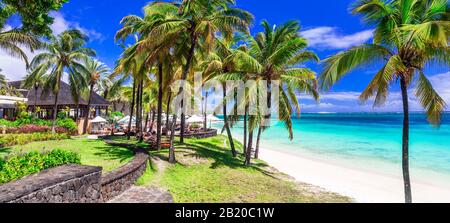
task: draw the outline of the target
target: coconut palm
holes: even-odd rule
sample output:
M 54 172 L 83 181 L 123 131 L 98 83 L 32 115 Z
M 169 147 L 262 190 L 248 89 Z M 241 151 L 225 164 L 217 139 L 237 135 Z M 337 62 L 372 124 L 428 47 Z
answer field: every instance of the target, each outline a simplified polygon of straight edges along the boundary
M 38 39 L 31 35 L 22 32 L 22 31 L 15 29 L 4 32 L 0 31 L 0 48 L 9 54 L 10 56 L 21 59 L 25 62 L 28 68 L 29 62 L 28 57 L 21 47 L 24 47 L 32 52 L 40 47 L 40 43 Z
M 402 95 L 404 112 L 402 146 L 402 162 L 405 196 L 405 202 L 410 203 L 412 199 L 409 169 L 409 113 L 408 90 L 411 86 L 415 86 L 415 94 L 426 111 L 429 122 L 435 125 L 440 125 L 441 114 L 446 106 L 444 101 L 433 88 L 432 84 L 425 75 L 424 67 L 433 64 L 444 64 L 448 66 L 450 62 L 448 42 L 450 26 L 448 18 L 449 6 L 446 0 L 395 0 L 391 1 L 371 0 L 361 0 L 352 5 L 352 12 L 363 16 L 365 23 L 376 26 L 373 43 L 357 46 L 328 58 L 324 62 L 325 66 L 321 78 L 321 87 L 328 90 L 346 74 L 355 69 L 370 64 L 377 64 L 381 67 L 362 94 L 360 100 L 365 101 L 374 96 L 374 106 L 382 106 L 387 99 L 390 85 L 399 81 Z
M 105 79 L 109 72 L 109 68 L 104 64 L 98 61 L 91 58 L 85 58 L 83 61 L 83 66 L 78 67 L 74 68 L 77 69 L 78 73 L 82 74 L 87 85 L 89 89 L 88 98 L 88 102 L 85 113 L 85 119 L 83 125 L 83 134 L 86 134 L 87 130 L 88 123 L 90 111 L 91 101 L 92 96 L 95 91 L 95 86 L 99 83 L 101 79 Z
M 1 73 L 2 71 L 2 69 L 0 69 L 0 89 L 5 89 L 7 86 L 7 80 L 5 75 Z
M 248 32 L 248 28 L 254 18 L 249 12 L 232 7 L 235 2 L 231 0 L 184 0 L 179 4 L 175 4 L 163 2 L 154 3 L 160 5 L 168 5 L 165 9 L 175 11 L 177 13 L 172 13 L 173 17 L 169 17 L 160 20 L 146 37 L 149 41 L 153 41 L 157 46 L 159 42 L 164 42 L 167 38 L 171 38 L 175 37 L 179 38 L 184 37 L 185 42 L 183 50 L 185 59 L 181 76 L 181 80 L 185 81 L 193 64 L 196 49 L 201 45 L 206 51 L 211 50 L 213 45 L 216 34 L 220 32 L 223 37 L 227 39 L 231 39 L 235 31 Z M 182 112 L 181 119 L 181 134 L 180 141 L 184 142 L 185 116 Z M 183 86 L 181 86 L 178 95 L 183 91 Z
M 289 139 L 293 140 L 292 118 L 294 109 L 299 116 L 300 112 L 300 104 L 296 95 L 300 93 L 311 95 L 315 100 L 319 101 L 319 96 L 317 88 L 317 80 L 315 72 L 302 66 L 302 63 L 309 61 L 319 61 L 317 55 L 313 52 L 306 50 L 307 45 L 307 41 L 299 35 L 300 27 L 297 21 L 291 21 L 281 25 L 271 27 L 268 22 L 264 21 L 262 23 L 264 31 L 257 34 L 253 37 L 248 38 L 248 49 L 241 47 L 232 58 L 242 61 L 236 63 L 241 66 L 254 67 L 255 72 L 251 79 L 258 81 L 267 81 L 267 100 L 270 111 L 272 86 L 271 81 L 279 81 L 278 89 L 280 94 L 279 103 L 279 120 L 284 123 L 289 133 Z M 257 117 L 264 114 L 259 114 L 251 117 L 248 124 L 249 138 L 246 153 L 246 165 L 250 164 L 254 131 L 254 128 L 258 128 L 256 151 L 259 151 L 259 144 L 262 133 L 265 127 L 261 124 L 271 117 Z M 262 93 L 263 89 L 253 89 L 254 92 Z M 259 155 L 255 153 L 256 158 Z
M 78 103 L 80 95 L 80 89 L 84 89 L 86 86 L 83 75 L 78 71 L 84 68 L 81 61 L 90 56 L 95 56 L 95 53 L 92 49 L 83 47 L 87 41 L 88 37 L 78 30 L 69 30 L 50 38 L 50 42 L 45 44 L 44 51 L 36 56 L 31 63 L 31 68 L 37 72 L 42 73 L 50 71 L 43 88 L 43 95 L 45 98 L 51 91 L 55 98 L 54 103 L 52 132 L 55 133 L 58 108 L 58 96 L 63 75 L 66 72 L 68 76 L 71 93 L 76 103 Z
M 36 70 L 29 72 L 24 79 L 23 84 L 23 88 L 28 89 L 34 89 L 35 95 L 34 101 L 33 112 L 36 113 L 37 106 L 38 90 L 38 89 L 43 87 L 45 83 L 47 76 L 46 72 L 37 72 L 37 70 Z

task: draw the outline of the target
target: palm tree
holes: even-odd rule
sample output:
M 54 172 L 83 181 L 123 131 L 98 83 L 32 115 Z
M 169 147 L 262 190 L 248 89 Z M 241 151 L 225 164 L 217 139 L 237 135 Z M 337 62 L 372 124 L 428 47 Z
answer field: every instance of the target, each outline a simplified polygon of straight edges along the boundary
M 177 12 L 171 14 L 177 16 L 168 17 L 160 20 L 148 34 L 146 38 L 154 43 L 163 42 L 168 38 L 176 37 L 181 39 L 181 37 L 187 38 L 185 46 L 187 54 L 184 54 L 185 60 L 181 77 L 182 81 L 186 80 L 194 61 L 195 51 L 199 46 L 208 51 L 212 48 L 216 34 L 220 32 L 224 38 L 230 40 L 235 31 L 239 31 L 248 33 L 248 28 L 254 17 L 247 11 L 232 7 L 235 1 L 225 0 L 184 0 L 179 4 L 175 4 L 163 2 L 157 2 L 158 6 L 167 5 L 165 9 Z M 185 117 L 184 113 L 181 114 L 181 132 L 180 141 L 184 143 Z M 178 96 L 183 92 L 183 86 L 180 86 Z M 181 101 L 182 107 L 185 102 Z
M 319 94 L 317 88 L 317 80 L 315 72 L 300 65 L 307 61 L 319 61 L 317 55 L 313 52 L 306 50 L 307 45 L 307 41 L 299 35 L 300 27 L 297 21 L 291 21 L 281 25 L 271 27 L 268 22 L 264 21 L 262 23 L 264 31 L 257 34 L 253 37 L 248 37 L 248 49 L 241 47 L 236 53 L 233 60 L 241 60 L 238 64 L 245 65 L 252 68 L 256 71 L 254 76 L 249 78 L 258 81 L 267 81 L 267 99 L 269 111 L 270 111 L 272 96 L 271 92 L 272 88 L 278 86 L 272 86 L 271 82 L 277 80 L 280 82 L 278 88 L 280 96 L 279 101 L 279 120 L 284 123 L 289 133 L 289 139 L 293 140 L 292 117 L 294 109 L 299 116 L 300 112 L 300 104 L 296 95 L 299 93 L 310 95 L 317 101 L 319 100 Z M 252 115 L 247 126 L 249 134 L 249 138 L 246 153 L 247 158 L 245 164 L 249 166 L 251 158 L 254 128 L 258 128 L 256 151 L 259 151 L 260 138 L 264 129 L 263 123 L 271 116 L 257 117 L 265 114 L 259 114 L 258 116 Z M 262 89 L 256 88 L 251 91 L 262 93 Z M 256 158 L 259 155 L 255 153 Z
M 7 80 L 5 75 L 1 73 L 2 71 L 2 69 L 0 69 L 0 89 L 4 89 L 8 87 Z
M 424 67 L 437 62 L 448 65 L 450 62 L 448 42 L 450 26 L 448 19 L 449 6 L 446 0 L 427 0 L 405 1 L 395 0 L 391 1 L 369 0 L 361 0 L 352 5 L 352 12 L 363 16 L 365 22 L 376 26 L 373 43 L 354 47 L 346 51 L 337 54 L 325 60 L 325 66 L 321 78 L 321 85 L 322 89 L 328 89 L 350 71 L 368 64 L 381 64 L 381 68 L 360 96 L 360 100 L 365 101 L 375 95 L 374 106 L 380 106 L 386 101 L 391 83 L 399 79 L 402 94 L 404 119 L 403 124 L 402 151 L 402 162 L 405 196 L 405 203 L 411 203 L 412 199 L 409 169 L 409 111 L 408 90 L 415 80 L 416 96 L 426 111 L 429 122 L 435 125 L 439 125 L 442 112 L 446 106 L 444 101 L 433 88 L 431 83 L 424 73 Z
M 36 113 L 37 106 L 38 90 L 38 89 L 43 87 L 45 83 L 47 76 L 46 72 L 37 72 L 37 70 L 36 70 L 29 72 L 26 76 L 23 82 L 23 87 L 27 89 L 34 89 L 35 95 L 34 102 L 33 113 Z
M 84 66 L 76 68 L 77 70 L 78 68 L 78 73 L 80 73 L 84 76 L 84 80 L 86 81 L 87 86 L 89 86 L 88 102 L 87 107 L 85 113 L 85 119 L 83 125 L 83 134 L 86 134 L 89 118 L 91 102 L 92 96 L 95 91 L 94 90 L 95 86 L 99 83 L 101 79 L 105 78 L 108 74 L 109 72 L 109 68 L 104 64 L 98 61 L 91 58 L 87 58 L 83 60 L 83 64 Z
M 54 102 L 53 117 L 53 123 L 52 132 L 55 133 L 58 108 L 58 96 L 61 84 L 61 79 L 64 73 L 67 72 L 72 96 L 77 104 L 79 100 L 80 89 L 84 89 L 86 86 L 83 75 L 78 71 L 84 69 L 82 64 L 80 62 L 90 56 L 95 56 L 95 53 L 92 49 L 83 47 L 87 41 L 88 37 L 78 30 L 68 30 L 50 39 L 50 42 L 45 44 L 45 52 L 41 53 L 35 57 L 31 63 L 31 68 L 37 72 L 42 73 L 51 70 L 43 88 L 43 96 L 47 96 L 51 91 L 55 98 Z
M 0 32 L 0 48 L 9 54 L 10 56 L 21 59 L 25 62 L 27 67 L 29 66 L 28 56 L 26 54 L 21 48 L 22 46 L 28 49 L 32 52 L 40 47 L 41 44 L 37 38 L 31 35 L 22 32 L 16 29 L 13 29 L 5 32 Z

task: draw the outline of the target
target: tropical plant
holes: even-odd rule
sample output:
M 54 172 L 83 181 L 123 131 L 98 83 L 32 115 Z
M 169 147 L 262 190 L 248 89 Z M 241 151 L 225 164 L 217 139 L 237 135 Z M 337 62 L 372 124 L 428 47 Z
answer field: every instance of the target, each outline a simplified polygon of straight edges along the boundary
M 85 58 L 83 61 L 83 66 L 75 68 L 76 69 L 82 68 L 77 72 L 82 74 L 89 87 L 88 102 L 87 107 L 85 113 L 85 120 L 83 124 L 83 134 L 86 134 L 87 130 L 88 123 L 90 111 L 89 110 L 91 106 L 91 102 L 92 96 L 95 92 L 94 89 L 97 84 L 101 82 L 100 80 L 102 79 L 106 79 L 106 77 L 109 73 L 109 68 L 104 64 L 94 59 L 90 58 Z
M 15 29 L 7 31 L 0 31 L 0 49 L 4 50 L 7 53 L 12 57 L 21 59 L 25 62 L 27 67 L 29 66 L 29 62 L 28 57 L 21 47 L 24 47 L 32 52 L 33 52 L 40 47 L 40 43 L 37 38 L 29 34 L 23 33 L 22 31 Z
M 33 33 L 37 35 L 44 35 L 49 36 L 52 32 L 49 25 L 53 24 L 54 19 L 48 15 L 50 11 L 55 11 L 60 9 L 64 3 L 68 3 L 68 0 L 42 0 L 38 1 L 30 0 L 0 0 L 0 30 L 3 29 L 6 23 L 7 19 L 13 16 L 19 16 L 22 24 L 21 28 L 24 32 L 29 33 Z
M 321 78 L 321 87 L 328 90 L 346 74 L 355 69 L 370 64 L 377 64 L 382 67 L 375 75 L 360 97 L 360 101 L 366 101 L 375 95 L 374 106 L 382 106 L 387 99 L 390 85 L 399 80 L 402 94 L 404 115 L 403 126 L 402 151 L 402 162 L 405 196 L 406 203 L 412 202 L 411 187 L 409 169 L 409 103 L 408 90 L 411 86 L 415 86 L 415 94 L 426 111 L 429 122 L 437 126 L 440 124 L 441 114 L 446 105 L 444 101 L 433 88 L 431 82 L 427 79 L 424 69 L 427 65 L 440 64 L 449 65 L 450 61 L 448 44 L 450 25 L 448 18 L 449 6 L 446 0 L 395 0 L 391 1 L 373 0 L 359 0 L 352 5 L 352 12 L 363 16 L 365 22 L 375 26 L 373 43 L 357 46 L 328 58 L 324 62 L 325 66 Z
M 80 62 L 91 56 L 95 56 L 95 53 L 92 49 L 83 47 L 87 41 L 88 37 L 78 30 L 68 30 L 50 39 L 50 42 L 45 44 L 45 51 L 37 55 L 33 60 L 31 64 L 32 69 L 40 73 L 44 73 L 50 70 L 48 77 L 44 85 L 42 94 L 45 98 L 50 92 L 55 96 L 53 116 L 53 129 L 56 125 L 58 109 L 58 98 L 63 74 L 67 71 L 71 93 L 76 103 L 78 103 L 81 89 L 85 89 L 87 84 L 79 70 L 85 70 L 84 65 Z
M 285 124 L 285 126 L 289 133 L 289 139 L 293 139 L 292 117 L 294 109 L 299 116 L 300 112 L 300 104 L 297 97 L 297 93 L 311 95 L 315 100 L 319 100 L 319 94 L 317 88 L 317 80 L 315 72 L 307 68 L 300 66 L 307 61 L 320 61 L 314 52 L 306 50 L 307 42 L 304 38 L 300 36 L 300 27 L 297 21 L 291 21 L 281 25 L 271 27 L 268 22 L 264 21 L 262 23 L 264 31 L 257 34 L 253 37 L 248 37 L 248 49 L 244 46 L 237 49 L 231 57 L 235 64 L 235 69 L 246 71 L 250 77 L 245 77 L 257 82 L 266 81 L 267 89 L 267 107 L 270 112 L 272 97 L 272 88 L 277 87 L 279 92 L 279 96 L 278 119 Z M 251 115 L 247 127 L 249 132 L 245 164 L 250 164 L 253 147 L 253 141 L 254 129 L 258 128 L 257 140 L 255 156 L 258 156 L 260 140 L 265 124 L 271 117 L 262 113 L 263 108 L 257 107 L 258 115 Z M 249 89 L 250 95 L 246 96 L 248 100 L 257 100 L 251 98 L 251 94 L 263 94 L 264 89 L 257 88 L 253 89 Z M 279 81 L 278 86 L 272 86 L 272 81 Z M 247 109 L 248 105 L 244 103 L 245 108 Z
M 248 26 L 253 22 L 253 17 L 249 12 L 233 7 L 235 3 L 233 0 L 184 0 L 179 4 L 175 4 L 163 2 L 157 2 L 157 8 L 162 9 L 167 12 L 170 16 L 161 17 L 155 20 L 156 22 L 151 30 L 144 37 L 143 41 L 158 46 L 162 43 L 167 43 L 167 40 L 179 39 L 183 41 L 183 45 L 179 47 L 176 54 L 185 57 L 180 79 L 184 82 L 187 78 L 194 61 L 196 49 L 201 47 L 206 53 L 212 49 L 217 33 L 220 33 L 225 39 L 230 40 L 233 36 L 233 32 L 238 31 L 248 33 Z M 182 111 L 181 116 L 181 132 L 180 141 L 184 142 L 185 119 L 185 115 Z M 178 94 L 179 96 L 183 91 L 183 87 L 181 84 Z M 181 105 L 185 104 L 182 100 Z
M 35 95 L 34 102 L 33 111 L 37 117 L 36 108 L 37 110 L 38 90 L 38 89 L 43 87 L 45 83 L 47 76 L 45 72 L 38 72 L 32 71 L 28 73 L 24 79 L 23 84 L 22 82 L 22 87 L 28 89 L 34 89 Z

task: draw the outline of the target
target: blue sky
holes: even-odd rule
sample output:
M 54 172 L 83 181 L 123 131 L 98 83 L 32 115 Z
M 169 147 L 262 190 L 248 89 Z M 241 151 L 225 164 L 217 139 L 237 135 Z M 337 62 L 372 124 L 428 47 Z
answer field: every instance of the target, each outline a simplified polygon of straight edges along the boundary
M 318 1 L 300 0 L 278 0 L 274 1 L 258 0 L 237 0 L 238 7 L 245 9 L 254 14 L 256 19 L 252 29 L 253 33 L 261 31 L 260 22 L 264 19 L 273 24 L 280 24 L 290 20 L 299 20 L 302 27 L 302 35 L 309 40 L 311 50 L 316 51 L 321 59 L 356 45 L 371 41 L 372 33 L 372 28 L 363 24 L 360 17 L 350 14 L 348 10 L 351 0 Z M 55 22 L 52 26 L 53 33 L 59 33 L 68 28 L 79 28 L 90 37 L 89 46 L 97 50 L 98 58 L 112 68 L 122 49 L 113 42 L 115 33 L 120 27 L 120 19 L 129 14 L 142 15 L 141 9 L 149 0 L 133 0 L 129 1 L 117 0 L 97 0 L 93 1 L 79 0 L 70 0 L 60 11 L 51 13 L 55 18 Z M 392 86 L 392 94 L 385 107 L 373 109 L 370 103 L 361 106 L 358 101 L 358 92 L 362 91 L 376 71 L 377 66 L 361 69 L 351 73 L 341 81 L 328 93 L 324 93 L 320 104 L 316 104 L 307 97 L 299 96 L 305 112 L 392 111 L 401 111 L 400 95 L 396 86 Z M 426 70 L 429 76 L 439 92 L 450 105 L 450 75 L 448 66 Z M 0 67 L 10 80 L 19 80 L 26 74 L 20 61 L 9 58 L 4 52 L 0 52 Z M 420 110 L 418 103 L 411 97 L 412 110 Z M 319 64 L 307 64 L 314 70 L 319 73 L 321 68 Z M 9 22 L 10 26 L 15 27 L 14 21 Z

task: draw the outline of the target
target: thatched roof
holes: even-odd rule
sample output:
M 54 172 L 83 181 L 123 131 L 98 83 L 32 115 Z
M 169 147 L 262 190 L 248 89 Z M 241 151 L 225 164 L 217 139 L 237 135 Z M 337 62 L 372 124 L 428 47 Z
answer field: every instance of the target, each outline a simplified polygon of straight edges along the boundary
M 76 105 L 76 104 L 73 98 L 70 90 L 70 86 L 65 82 L 61 82 L 61 87 L 58 96 L 58 106 L 65 106 Z M 22 81 L 14 81 L 7 84 L 17 89 L 21 93 L 22 93 L 24 97 L 28 98 L 28 105 L 33 106 L 34 104 L 36 93 L 34 89 L 23 89 L 22 85 Z M 37 106 L 53 106 L 54 104 L 55 97 L 53 93 L 49 93 L 49 95 L 45 97 L 42 97 L 42 90 L 40 87 L 37 92 Z M 96 106 L 108 106 L 111 104 L 105 99 L 96 93 L 91 96 L 91 106 L 95 107 Z M 88 104 L 87 100 L 80 98 L 78 105 L 86 105 Z

